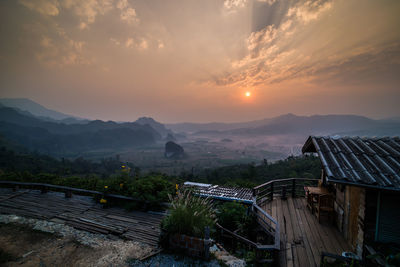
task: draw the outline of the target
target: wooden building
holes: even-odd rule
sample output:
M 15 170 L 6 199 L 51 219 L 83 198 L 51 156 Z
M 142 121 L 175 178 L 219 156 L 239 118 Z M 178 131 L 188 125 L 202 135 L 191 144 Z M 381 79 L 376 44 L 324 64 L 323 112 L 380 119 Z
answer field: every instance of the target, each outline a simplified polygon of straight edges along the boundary
M 322 167 L 321 175 L 322 183 L 334 196 L 334 216 L 336 225 L 356 254 L 362 257 L 365 246 L 374 242 L 392 243 L 400 246 L 400 137 L 371 138 L 349 137 L 324 137 L 310 136 L 302 148 L 302 153 L 317 153 L 321 161 Z

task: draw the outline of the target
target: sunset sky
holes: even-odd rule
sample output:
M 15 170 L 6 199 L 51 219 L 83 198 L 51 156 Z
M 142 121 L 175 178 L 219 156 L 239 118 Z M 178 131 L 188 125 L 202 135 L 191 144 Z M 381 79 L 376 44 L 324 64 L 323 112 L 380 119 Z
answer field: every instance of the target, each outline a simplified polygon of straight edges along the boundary
M 161 122 L 177 122 L 242 121 L 270 117 L 290 112 L 301 115 L 322 114 L 357 114 L 377 118 L 400 116 L 400 0 L 378 0 L 299 1 L 269 0 L 60 0 L 1 0 L 0 5 L 0 97 L 20 97 L 29 98 L 49 108 L 85 118 L 124 121 L 133 121 L 142 116 L 150 116 Z

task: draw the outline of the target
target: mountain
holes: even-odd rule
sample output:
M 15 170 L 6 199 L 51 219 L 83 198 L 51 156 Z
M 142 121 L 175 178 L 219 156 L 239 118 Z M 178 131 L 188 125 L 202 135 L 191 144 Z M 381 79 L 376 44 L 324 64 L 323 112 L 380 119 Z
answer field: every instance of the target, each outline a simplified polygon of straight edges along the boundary
M 288 135 L 307 136 L 311 134 L 316 135 L 330 135 L 334 134 L 347 135 L 367 135 L 371 136 L 400 135 L 400 120 L 393 118 L 381 120 L 376 120 L 361 116 L 353 115 L 324 115 L 298 116 L 290 113 L 281 116 L 248 122 L 234 123 L 189 123 L 167 124 L 167 127 L 175 131 L 207 135 L 207 134 L 230 135 L 228 134 L 241 135 Z
M 351 115 L 325 115 L 303 116 L 297 116 L 293 114 L 287 114 L 273 118 L 268 124 L 258 127 L 237 129 L 230 132 L 232 133 L 239 134 L 261 134 L 265 135 L 286 134 L 328 134 L 333 131 L 337 132 L 340 131 L 354 130 L 367 127 L 374 123 L 372 120 L 364 117 Z
M 134 122 L 137 123 L 141 125 L 148 125 L 161 134 L 162 137 L 165 138 L 169 135 L 171 135 L 173 134 L 171 130 L 167 129 L 164 125 L 156 121 L 152 118 L 148 117 L 141 117 Z
M 154 144 L 157 140 L 161 140 L 161 135 L 149 125 L 143 125 L 136 123 L 117 123 L 110 121 L 106 122 L 98 120 L 90 122 L 86 124 L 68 124 L 45 121 L 22 113 L 12 108 L 6 107 L 0 107 L 0 135 L 11 142 L 36 151 L 57 156 L 76 155 L 88 151 L 94 150 L 117 149 L 124 149 L 128 148 Z
M 4 98 L 0 100 L 1 105 L 9 107 L 16 108 L 22 111 L 26 111 L 30 113 L 35 116 L 40 117 L 44 120 L 64 120 L 63 123 L 76 123 L 84 119 L 74 116 L 66 114 L 53 110 L 47 108 L 29 99 L 23 98 Z
M 370 135 L 391 135 L 400 133 L 400 123 L 383 120 L 374 120 L 366 117 L 354 115 L 324 115 L 302 116 L 297 116 L 293 114 L 287 114 L 271 119 L 268 124 L 259 127 L 236 129 L 228 132 L 232 134 L 245 135 L 279 135 L 283 134 L 300 135 L 330 135 L 334 134 L 349 135 L 356 135 L 362 133 Z

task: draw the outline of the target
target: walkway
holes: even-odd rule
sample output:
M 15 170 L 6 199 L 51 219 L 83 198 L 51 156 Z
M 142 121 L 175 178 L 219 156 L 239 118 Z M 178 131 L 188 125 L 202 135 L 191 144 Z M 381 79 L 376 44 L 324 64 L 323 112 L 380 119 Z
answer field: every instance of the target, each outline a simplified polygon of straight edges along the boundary
M 319 266 L 321 252 L 328 252 L 339 255 L 344 251 L 350 251 L 350 247 L 339 232 L 334 226 L 327 223 L 323 223 L 319 224 L 317 218 L 307 209 L 305 200 L 302 196 L 297 198 L 289 198 L 285 201 L 278 198 L 266 204 L 263 208 L 275 218 L 277 218 L 280 225 L 281 237 L 280 266 Z

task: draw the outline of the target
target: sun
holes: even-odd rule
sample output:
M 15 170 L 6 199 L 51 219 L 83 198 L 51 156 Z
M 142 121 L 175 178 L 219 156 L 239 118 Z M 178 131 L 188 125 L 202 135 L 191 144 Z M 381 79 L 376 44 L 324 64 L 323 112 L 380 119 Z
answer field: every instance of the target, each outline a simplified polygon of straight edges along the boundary
M 247 91 L 245 94 L 246 97 L 250 97 L 251 96 L 251 92 Z

